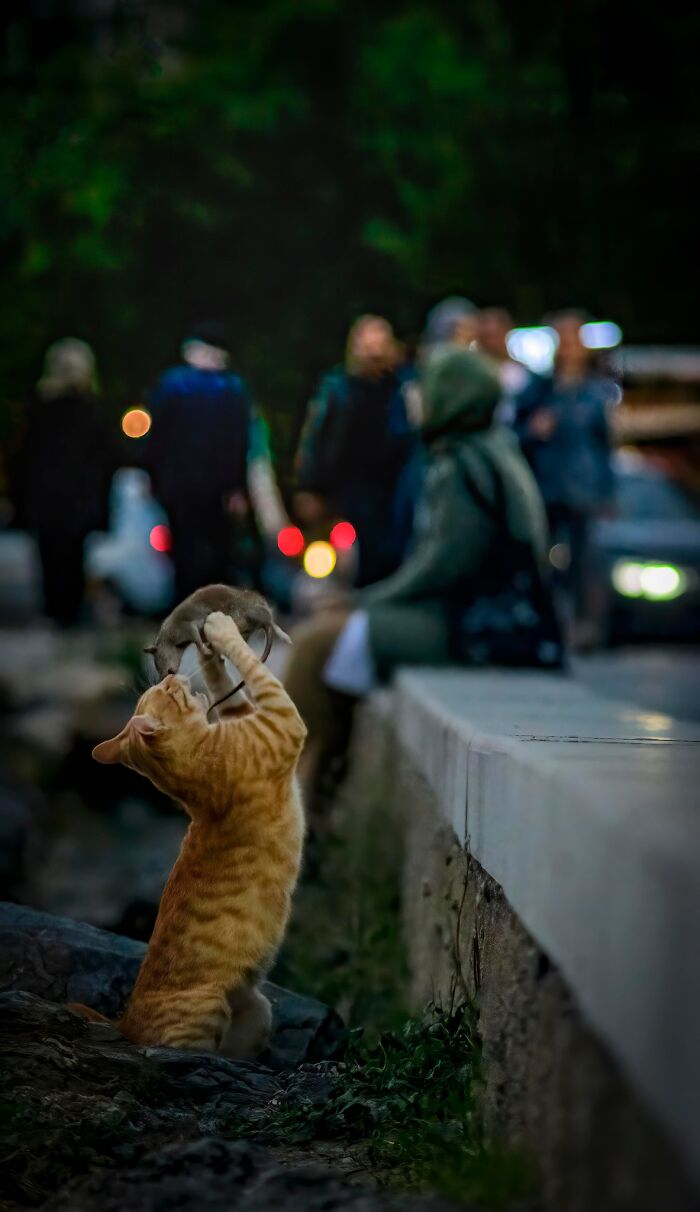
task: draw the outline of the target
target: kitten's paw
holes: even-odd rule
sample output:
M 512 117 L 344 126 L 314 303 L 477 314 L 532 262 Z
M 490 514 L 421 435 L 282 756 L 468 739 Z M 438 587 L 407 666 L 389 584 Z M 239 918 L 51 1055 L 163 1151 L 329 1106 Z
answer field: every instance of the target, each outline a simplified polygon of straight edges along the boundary
M 229 646 L 244 643 L 238 627 L 232 618 L 222 612 L 213 612 L 207 618 L 204 625 L 204 634 L 206 639 L 215 650 L 220 652 Z

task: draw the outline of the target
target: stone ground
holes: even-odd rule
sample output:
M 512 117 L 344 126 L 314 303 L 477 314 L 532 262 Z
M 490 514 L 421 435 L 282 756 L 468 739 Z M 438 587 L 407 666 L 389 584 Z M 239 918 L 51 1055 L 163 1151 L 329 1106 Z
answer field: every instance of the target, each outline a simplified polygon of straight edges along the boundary
M 336 1012 L 318 1001 L 269 986 L 275 1020 L 272 1050 L 256 1064 L 241 1064 L 210 1056 L 132 1046 L 108 1025 L 85 1022 L 64 1008 L 65 1001 L 83 1001 L 109 1016 L 118 1014 L 136 977 L 163 885 L 186 825 L 182 815 L 129 770 L 100 768 L 89 758 L 93 744 L 120 729 L 133 706 L 140 679 L 143 632 L 136 626 L 118 633 L 61 635 L 40 628 L 0 632 L 0 758 L 0 900 L 0 1041 L 0 1209 L 42 1208 L 65 1212 L 169 1209 L 262 1211 L 423 1209 L 432 1212 L 476 1204 L 384 1189 L 360 1134 L 337 1138 L 324 1125 L 325 1109 L 344 1092 L 348 1074 L 342 1054 L 349 1036 Z M 346 977 L 365 979 L 354 960 L 351 941 L 343 957 L 336 942 L 327 962 L 334 1003 L 361 1019 L 363 1005 L 344 988 Z M 489 1205 L 532 1212 L 532 1203 L 499 1200 Z M 313 912 L 323 913 L 324 896 L 312 900 Z M 311 982 L 322 973 L 312 966 L 306 974 Z
M 357 1156 L 328 1142 L 295 1150 L 287 1146 L 283 1135 L 267 1150 L 253 1144 L 271 1122 L 293 1107 L 307 1109 L 326 1102 L 338 1080 L 339 1063 L 332 1059 L 345 1037 L 340 1019 L 320 1003 L 268 985 L 276 1022 L 272 1047 L 259 1064 L 243 1064 L 207 1055 L 132 1046 L 109 1025 L 85 1022 L 61 1004 L 75 998 L 111 1016 L 121 1010 L 145 952 L 143 944 L 78 923 L 9 904 L 0 905 L 0 1050 L 4 1061 L 0 1074 L 3 1115 L 0 1164 L 6 1208 L 39 1205 L 46 1208 L 155 1207 L 177 1194 L 177 1207 L 265 1207 L 275 1190 L 281 1207 L 390 1207 L 398 1205 L 360 1189 Z M 289 1202 L 282 1202 L 284 1175 L 288 1176 Z M 440 1208 L 440 1203 L 424 1200 L 415 1207 Z

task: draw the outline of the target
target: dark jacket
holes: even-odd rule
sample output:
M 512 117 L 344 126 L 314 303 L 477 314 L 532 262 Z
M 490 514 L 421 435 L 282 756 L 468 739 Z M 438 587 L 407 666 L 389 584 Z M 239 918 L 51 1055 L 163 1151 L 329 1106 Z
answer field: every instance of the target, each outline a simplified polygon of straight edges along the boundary
M 554 376 L 536 380 L 517 400 L 513 426 L 547 505 L 563 505 L 582 513 L 591 512 L 611 501 L 614 491 L 607 410 L 617 395 L 617 388 L 611 380 L 591 374 L 576 384 L 561 384 Z M 556 428 L 548 439 L 539 439 L 530 432 L 529 425 L 532 415 L 541 408 L 552 412 L 556 421 Z
M 146 464 L 151 476 L 154 492 L 165 508 L 185 502 L 205 504 L 220 500 L 225 493 L 245 490 L 251 411 L 250 397 L 243 380 L 235 374 L 223 371 L 204 370 L 184 365 L 165 372 L 151 397 L 153 423 L 146 452 Z
M 356 584 L 369 585 L 395 570 L 402 557 L 410 529 L 412 474 L 411 467 L 418 445 L 417 434 L 409 422 L 403 387 L 413 377 L 409 370 L 394 371 L 376 379 L 356 376 L 339 369 L 324 377 L 317 396 L 311 403 L 299 450 L 297 488 L 318 494 L 328 501 L 331 512 L 351 522 L 357 532 L 359 551 Z
M 390 497 L 402 470 L 415 448 L 416 437 L 408 419 L 403 389 L 413 375 L 402 369 L 373 380 L 349 374 L 343 368 L 338 368 L 323 378 L 316 396 L 310 405 L 299 448 L 297 485 L 300 490 L 314 492 L 326 497 L 342 511 L 348 498 L 354 499 L 360 493 L 371 492 Z
M 14 475 L 17 525 L 34 530 L 47 530 L 84 535 L 93 530 L 107 530 L 110 483 L 116 464 L 116 425 L 105 414 L 100 403 L 94 396 L 76 393 L 50 399 L 34 398 L 28 405 L 25 430 Z
M 427 370 L 424 386 L 427 456 L 422 496 L 417 509 L 412 546 L 403 564 L 393 575 L 360 593 L 359 605 L 369 613 L 372 648 L 382 674 L 399 664 L 442 662 L 453 656 L 451 634 L 455 612 L 466 608 L 485 588 L 494 593 L 507 585 L 514 570 L 503 561 L 503 552 L 511 550 L 511 544 L 530 551 L 533 565 L 543 565 L 546 548 L 546 523 L 542 502 L 532 475 L 511 434 L 490 422 L 500 395 L 500 385 L 488 361 L 466 351 L 453 351 Z

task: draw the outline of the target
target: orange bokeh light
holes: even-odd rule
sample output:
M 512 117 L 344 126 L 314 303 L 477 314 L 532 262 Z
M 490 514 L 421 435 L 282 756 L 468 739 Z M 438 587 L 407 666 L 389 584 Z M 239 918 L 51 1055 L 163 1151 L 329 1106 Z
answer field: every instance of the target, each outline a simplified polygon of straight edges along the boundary
M 121 426 L 125 435 L 130 438 L 140 438 L 146 435 L 150 430 L 152 423 L 151 415 L 148 410 L 142 407 L 134 407 L 127 410 L 122 417 Z

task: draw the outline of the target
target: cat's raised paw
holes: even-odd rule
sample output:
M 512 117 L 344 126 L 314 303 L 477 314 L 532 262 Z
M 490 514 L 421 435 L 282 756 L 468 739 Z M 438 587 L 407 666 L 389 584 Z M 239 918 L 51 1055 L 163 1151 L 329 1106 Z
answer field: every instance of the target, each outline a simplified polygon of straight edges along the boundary
M 239 629 L 235 621 L 229 616 L 221 612 L 213 612 L 207 618 L 204 625 L 204 635 L 209 644 L 218 652 L 232 643 L 244 643 Z

